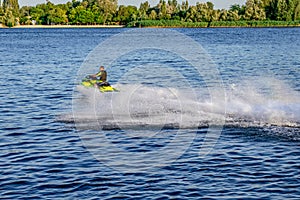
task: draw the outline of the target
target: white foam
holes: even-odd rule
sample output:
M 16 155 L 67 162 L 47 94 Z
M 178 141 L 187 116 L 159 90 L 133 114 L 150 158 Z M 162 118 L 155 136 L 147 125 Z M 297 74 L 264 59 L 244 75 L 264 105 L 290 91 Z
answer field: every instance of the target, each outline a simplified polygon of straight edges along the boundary
M 299 127 L 300 117 L 300 97 L 299 92 L 293 90 L 281 81 L 271 78 L 262 78 L 258 80 L 248 80 L 241 83 L 237 85 L 236 84 L 232 85 L 230 90 L 227 93 L 227 113 L 231 116 L 237 118 L 241 118 L 252 121 L 257 123 L 266 124 L 271 124 L 279 126 L 291 126 L 292 124 Z
M 256 127 L 273 125 L 278 126 L 299 127 L 300 118 L 299 113 L 300 113 L 299 94 L 280 85 L 281 91 L 277 89 L 270 93 L 264 93 L 257 87 L 251 87 L 237 84 L 232 86 L 226 93 L 226 100 L 222 99 L 213 102 L 209 99 L 200 99 L 202 89 L 183 90 L 172 88 L 168 88 L 140 85 L 126 85 L 115 85 L 121 92 L 107 93 L 100 93 L 96 89 L 79 87 L 77 88 L 78 94 L 74 100 L 74 106 L 73 110 L 76 124 L 80 127 L 91 128 L 94 126 L 102 128 L 104 127 L 117 128 L 161 128 L 165 127 L 184 128 L 198 128 L 199 126 L 218 125 L 222 125 L 220 119 L 224 113 L 222 113 L 224 102 L 226 102 L 226 126 Z M 65 121 L 72 121 L 67 117 L 65 116 Z

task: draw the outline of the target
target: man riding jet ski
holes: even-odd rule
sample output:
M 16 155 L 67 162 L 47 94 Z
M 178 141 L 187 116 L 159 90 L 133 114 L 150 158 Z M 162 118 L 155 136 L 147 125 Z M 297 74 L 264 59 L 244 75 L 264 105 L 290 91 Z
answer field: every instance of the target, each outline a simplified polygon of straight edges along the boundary
M 104 66 L 100 66 L 99 71 L 98 73 L 91 75 L 86 76 L 82 81 L 82 83 L 81 84 L 86 87 L 96 87 L 98 88 L 100 92 L 109 92 L 118 91 L 118 90 L 112 87 L 107 81 L 107 73 L 104 68 Z

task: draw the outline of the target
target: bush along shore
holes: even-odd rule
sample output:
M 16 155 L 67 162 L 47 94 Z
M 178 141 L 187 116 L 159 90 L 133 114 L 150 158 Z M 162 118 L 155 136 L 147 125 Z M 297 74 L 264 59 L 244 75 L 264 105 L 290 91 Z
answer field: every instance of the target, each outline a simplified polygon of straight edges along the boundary
M 141 21 L 137 21 L 131 22 L 125 26 L 129 28 L 136 27 L 142 28 L 147 27 L 170 28 L 197 28 L 218 27 L 300 27 L 300 20 L 298 21 L 224 21 L 202 22 L 187 22 L 176 20 L 145 20 Z
M 157 4 L 151 6 L 148 1 L 142 2 L 139 7 L 131 5 L 119 5 L 117 0 L 73 0 L 63 4 L 54 4 L 49 0 L 44 3 L 33 6 L 24 6 L 20 8 L 17 0 L 0 0 L 0 23 L 7 27 L 31 25 L 40 25 L 55 26 L 60 25 L 65 26 L 74 25 L 72 26 L 117 25 L 129 27 L 266 27 L 299 26 L 300 16 L 300 0 L 246 0 L 244 5 L 234 4 L 228 9 L 215 9 L 213 2 L 198 2 L 191 6 L 188 0 L 184 0 L 180 3 L 176 0 L 158 0 Z

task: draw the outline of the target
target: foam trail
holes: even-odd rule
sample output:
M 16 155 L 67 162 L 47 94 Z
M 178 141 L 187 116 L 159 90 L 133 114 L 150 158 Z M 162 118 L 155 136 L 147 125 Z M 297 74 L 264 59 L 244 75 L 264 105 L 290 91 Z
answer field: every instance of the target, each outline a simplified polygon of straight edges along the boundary
M 115 86 L 122 92 L 114 93 L 100 93 L 96 90 L 92 88 L 85 88 L 81 86 L 77 87 L 78 94 L 74 101 L 73 113 L 75 118 L 71 115 L 66 115 L 60 116 L 60 121 L 76 123 L 77 128 L 82 129 L 149 129 L 178 128 L 190 128 L 207 127 L 210 125 L 221 125 L 218 119 L 223 115 L 221 106 L 223 105 L 224 99 L 213 103 L 203 95 L 201 94 L 201 90 L 196 89 L 192 90 L 184 90 L 172 88 L 152 87 L 141 85 L 120 85 Z M 257 88 L 251 88 L 243 86 L 240 88 L 235 85 L 230 88 L 227 92 L 226 107 L 226 121 L 225 126 L 233 127 L 268 127 L 272 126 L 300 128 L 300 114 L 299 94 L 294 91 L 286 89 L 279 91 L 271 96 L 269 94 L 263 93 Z
M 258 81 L 249 81 L 241 83 L 238 86 L 233 84 L 228 92 L 227 101 L 227 112 L 229 117 L 230 115 L 231 120 L 243 119 L 251 122 L 255 124 L 283 126 L 290 126 L 299 127 L 300 117 L 300 97 L 299 92 L 291 89 L 283 83 L 275 79 L 269 79 L 265 78 Z
M 90 122 L 95 121 L 97 126 L 108 127 L 133 128 L 137 127 L 152 128 L 174 127 L 179 128 L 198 127 L 200 117 L 207 119 L 207 117 L 203 117 L 205 113 L 200 110 L 194 108 L 199 106 L 198 102 L 191 97 L 191 94 L 181 92 L 175 89 L 155 87 L 148 87 L 140 85 L 119 85 L 115 86 L 122 91 L 118 93 L 95 93 L 93 89 L 78 88 L 85 97 L 77 100 L 79 105 L 85 105 L 84 108 L 75 108 L 78 116 L 75 120 L 77 123 L 89 121 Z

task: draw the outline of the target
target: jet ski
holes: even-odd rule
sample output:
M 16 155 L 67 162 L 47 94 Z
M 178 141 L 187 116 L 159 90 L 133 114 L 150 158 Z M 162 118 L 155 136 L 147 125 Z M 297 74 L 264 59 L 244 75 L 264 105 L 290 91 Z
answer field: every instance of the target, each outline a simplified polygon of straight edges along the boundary
M 108 82 L 104 82 L 95 78 L 94 78 L 91 76 L 87 76 L 82 80 L 81 85 L 83 85 L 85 87 L 96 87 L 98 88 L 100 92 L 104 93 L 105 92 L 118 92 L 119 90 L 111 86 Z

